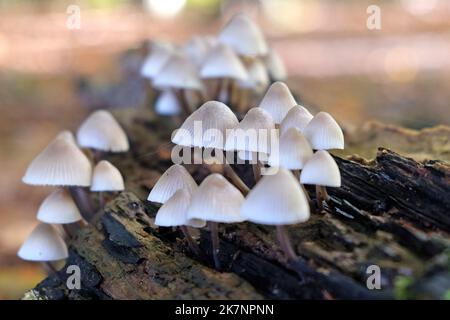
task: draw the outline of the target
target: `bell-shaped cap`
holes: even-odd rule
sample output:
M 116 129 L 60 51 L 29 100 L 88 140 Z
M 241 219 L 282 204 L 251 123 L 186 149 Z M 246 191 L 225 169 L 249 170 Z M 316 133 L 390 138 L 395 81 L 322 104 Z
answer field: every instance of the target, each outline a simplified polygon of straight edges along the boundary
M 68 256 L 68 250 L 64 241 L 53 227 L 49 224 L 41 223 L 34 229 L 22 245 L 18 252 L 18 255 L 21 259 L 31 261 L 54 261 L 66 259 Z
M 264 175 L 261 179 L 249 193 L 246 198 L 241 208 L 241 215 L 251 222 L 270 225 L 289 225 L 303 222 L 309 219 L 310 211 L 308 201 L 299 183 L 291 172 L 283 168 L 278 168 L 277 173 L 270 175 Z
M 236 53 L 243 56 L 262 56 L 268 54 L 268 46 L 261 30 L 247 15 L 241 13 L 233 16 L 229 22 L 222 29 L 218 37 L 219 42 L 231 46 Z
M 305 184 L 309 184 L 332 187 L 341 187 L 341 177 L 339 168 L 335 161 L 332 157 L 328 152 L 323 150 L 316 151 L 314 154 L 304 167 L 301 173 L 300 179 L 301 183 Z
M 291 128 L 296 128 L 303 132 L 307 125 L 312 120 L 313 116 L 305 107 L 299 105 L 290 109 L 283 120 L 280 125 L 280 134 L 282 134 Z
M 199 78 L 197 69 L 194 63 L 189 60 L 184 54 L 173 54 L 171 57 L 160 70 L 153 80 L 153 87 L 161 89 L 166 89 L 171 88 L 178 89 L 201 90 L 202 86 L 201 80 Z
M 182 111 L 182 109 L 179 102 L 177 97 L 173 91 L 171 90 L 164 90 L 159 96 L 156 101 L 155 104 L 155 112 L 160 115 L 165 116 L 179 115 Z
M 195 36 L 188 42 L 184 45 L 183 50 L 190 59 L 198 66 L 200 66 L 203 62 L 208 54 L 210 49 L 210 45 L 209 44 L 204 38 L 199 36 Z
M 28 167 L 22 181 L 27 184 L 34 185 L 69 186 L 89 186 L 91 182 L 92 167 L 90 161 L 74 142 L 67 138 L 67 134 L 55 138 L 31 163 Z
M 313 149 L 318 150 L 340 149 L 344 149 L 344 136 L 342 130 L 338 124 L 330 114 L 325 112 L 318 112 L 314 117 L 307 125 L 303 132 L 308 139 Z
M 67 190 L 62 188 L 59 188 L 52 192 L 41 204 L 38 211 L 37 215 L 37 219 L 45 223 L 54 224 L 66 224 L 73 223 L 79 221 L 83 219 L 76 205 L 71 196 Z
M 178 164 L 174 164 L 168 169 L 163 173 L 157 182 L 152 189 L 148 197 L 149 201 L 160 203 L 164 203 L 177 191 L 181 189 L 188 191 L 191 195 L 198 188 L 197 184 L 187 170 L 182 166 Z
M 108 161 L 102 160 L 94 167 L 91 186 L 90 190 L 95 192 L 112 191 L 123 191 L 125 187 L 123 178 L 119 170 L 113 165 Z
M 308 141 L 300 131 L 296 128 L 290 128 L 283 134 L 281 136 L 279 140 L 279 153 L 272 153 L 269 158 L 269 165 L 274 166 L 281 167 L 292 170 L 302 169 L 310 158 L 312 157 L 313 151 Z
M 150 47 L 150 52 L 146 58 L 141 68 L 140 72 L 143 77 L 149 79 L 153 79 L 157 75 L 160 70 L 165 64 L 173 53 L 173 48 L 170 44 L 161 42 L 153 42 Z
M 266 57 L 265 61 L 270 78 L 274 81 L 283 81 L 287 78 L 287 74 L 285 66 L 283 61 L 279 55 L 277 51 L 276 52 L 273 48 L 271 49 L 270 49 L 268 54 Z
M 124 152 L 129 150 L 129 143 L 126 134 L 120 125 L 109 111 L 105 110 L 99 110 L 94 112 L 82 123 L 77 132 L 77 140 L 80 147 L 94 149 L 109 152 Z
M 269 79 L 266 67 L 260 60 L 256 60 L 251 62 L 247 69 L 248 77 L 246 80 L 242 80 L 238 81 L 237 85 L 241 88 L 254 89 L 258 91 L 261 90 L 265 90 L 269 84 Z
M 158 211 L 155 220 L 155 225 L 160 226 L 166 227 L 179 226 L 185 225 L 198 228 L 202 228 L 206 225 L 206 221 L 198 219 L 187 219 L 187 210 L 190 204 L 191 200 L 191 194 L 187 190 L 181 189 L 174 193 L 172 197 L 167 200 Z
M 188 209 L 187 217 L 190 219 L 200 219 L 208 221 L 223 223 L 228 223 L 241 222 L 245 220 L 240 214 L 240 208 L 244 200 L 244 198 L 240 191 L 221 175 L 217 173 L 214 173 L 205 178 L 197 190 L 192 196 L 191 203 Z
M 238 119 L 228 106 L 223 103 L 216 101 L 208 101 L 190 115 L 172 137 L 172 142 L 178 145 L 193 147 L 199 147 L 223 149 L 224 148 L 226 131 L 233 128 L 239 124 Z
M 227 138 L 225 146 L 225 150 L 233 150 L 255 152 L 270 153 L 271 139 L 272 133 L 271 131 L 275 129 L 275 125 L 270 114 L 264 110 L 256 107 L 249 110 L 241 122 L 234 128 L 228 132 Z
M 230 47 L 224 44 L 219 44 L 211 50 L 208 54 L 201 68 L 200 72 L 200 76 L 202 79 L 219 78 L 225 78 L 239 80 L 244 80 L 248 78 L 248 75 L 246 70 L 240 59 L 238 57 L 233 51 Z
M 280 124 L 290 109 L 297 105 L 295 100 L 286 84 L 282 82 L 276 82 L 271 85 L 260 103 L 259 107 L 267 111 L 272 117 L 275 123 Z

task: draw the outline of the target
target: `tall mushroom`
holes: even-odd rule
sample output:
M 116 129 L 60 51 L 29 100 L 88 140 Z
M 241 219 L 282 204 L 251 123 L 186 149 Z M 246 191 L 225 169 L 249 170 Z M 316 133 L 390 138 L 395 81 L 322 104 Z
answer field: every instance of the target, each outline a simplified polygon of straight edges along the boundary
M 214 173 L 205 178 L 197 190 L 192 196 L 191 202 L 188 209 L 187 214 L 187 219 L 199 219 L 208 221 L 211 234 L 211 238 L 214 262 L 216 269 L 220 269 L 219 250 L 219 242 L 218 223 L 230 223 L 241 222 L 245 220 L 240 214 L 240 208 L 244 200 L 244 198 L 240 191 L 230 183 L 220 174 Z
M 35 228 L 24 242 L 18 251 L 18 255 L 21 259 L 31 261 L 42 262 L 47 271 L 56 272 L 56 270 L 52 263 L 52 262 L 66 259 L 68 256 L 68 250 L 64 241 L 53 227 L 48 224 L 41 223 L 35 227 Z
M 271 115 L 273 119 L 276 124 L 280 124 L 290 109 L 297 105 L 295 100 L 286 84 L 282 82 L 276 82 L 271 85 L 260 103 L 259 107 L 267 111 Z
M 155 220 L 155 225 L 166 227 L 174 227 L 179 226 L 185 237 L 192 252 L 199 256 L 202 255 L 197 244 L 190 233 L 188 227 L 201 228 L 207 224 L 204 220 L 196 219 L 187 219 L 187 211 L 191 201 L 191 193 L 184 189 L 179 189 L 166 201 L 158 211 Z
M 304 134 L 308 139 L 313 149 L 318 150 L 344 149 L 344 136 L 342 130 L 338 124 L 330 114 L 325 112 L 318 112 L 308 124 L 304 130 Z
M 341 187 L 341 178 L 339 169 L 335 161 L 327 151 L 319 150 L 311 157 L 302 170 L 300 178 L 301 183 L 316 185 L 316 192 L 317 204 L 321 212 L 323 209 L 323 201 L 328 201 L 329 197 L 327 192 L 326 187 Z
M 249 221 L 260 224 L 275 225 L 277 229 L 277 237 L 281 247 L 289 261 L 297 261 L 297 256 L 293 248 L 286 230 L 284 226 L 304 222 L 309 219 L 310 211 L 307 199 L 299 184 L 291 172 L 283 168 L 278 168 L 277 173 L 272 175 L 265 175 L 251 191 L 247 196 L 241 208 L 241 213 L 242 217 Z
M 30 163 L 22 180 L 25 184 L 35 185 L 68 187 L 82 215 L 86 218 L 93 214 L 92 206 L 84 188 L 90 186 L 91 182 L 92 169 L 90 161 L 74 142 L 75 140 L 66 134 L 62 135 L 60 134 Z
M 93 192 L 99 192 L 99 200 L 100 208 L 104 207 L 104 192 L 116 192 L 125 190 L 124 181 L 122 175 L 118 169 L 108 161 L 102 159 L 94 168 L 92 177 L 92 181 L 90 189 Z
M 197 69 L 193 62 L 190 61 L 185 55 L 177 53 L 172 55 L 170 59 L 165 64 L 154 78 L 153 85 L 156 88 L 161 89 L 172 90 L 176 95 L 187 117 L 192 111 L 191 106 L 190 106 L 186 96 L 186 91 L 190 90 L 198 92 L 200 95 L 202 94 L 203 86 L 199 77 Z
M 313 115 L 304 107 L 299 105 L 290 109 L 282 121 L 280 125 L 280 135 L 281 135 L 291 128 L 296 128 L 303 132 L 308 124 L 313 119 Z

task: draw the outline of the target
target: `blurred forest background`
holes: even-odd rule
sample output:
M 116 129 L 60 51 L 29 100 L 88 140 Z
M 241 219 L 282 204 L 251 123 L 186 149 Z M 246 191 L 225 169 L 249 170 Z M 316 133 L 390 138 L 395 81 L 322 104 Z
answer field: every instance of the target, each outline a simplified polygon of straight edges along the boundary
M 145 40 L 156 38 L 182 43 L 195 34 L 215 34 L 232 13 L 243 11 L 250 13 L 261 25 L 269 41 L 283 57 L 289 74 L 288 84 L 307 105 L 329 111 L 348 128 L 357 127 L 372 119 L 413 128 L 421 128 L 450 123 L 450 1 L 446 0 L 231 0 L 78 0 L 62 1 L 0 0 L 0 163 L 2 175 L 0 181 L 0 299 L 20 298 L 24 290 L 35 285 L 44 275 L 36 265 L 21 262 L 16 256 L 18 247 L 36 223 L 34 217 L 39 204 L 48 192 L 45 188 L 35 188 L 21 184 L 21 177 L 32 158 L 62 129 L 75 129 L 91 107 L 110 105 L 122 108 L 142 101 L 142 84 L 136 77 L 135 68 L 140 62 L 139 55 L 134 59 L 130 49 L 141 47 Z M 81 10 L 81 27 L 78 31 L 66 28 L 67 7 L 77 4 Z M 367 30 L 368 5 L 378 5 L 381 9 L 381 30 Z

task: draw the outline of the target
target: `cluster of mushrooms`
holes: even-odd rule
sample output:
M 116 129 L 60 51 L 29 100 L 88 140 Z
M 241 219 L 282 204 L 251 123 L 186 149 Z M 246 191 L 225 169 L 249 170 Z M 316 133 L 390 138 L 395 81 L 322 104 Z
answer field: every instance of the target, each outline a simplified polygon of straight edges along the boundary
M 167 227 L 180 227 L 192 252 L 200 256 L 200 248 L 188 229 L 208 226 L 211 236 L 213 258 L 216 269 L 220 269 L 218 223 L 237 223 L 245 221 L 276 226 L 279 244 L 289 261 L 297 261 L 297 256 L 284 226 L 306 222 L 315 205 L 320 213 L 329 198 L 325 187 L 340 187 L 341 179 L 338 166 L 327 150 L 344 148 L 344 136 L 340 127 L 330 114 L 321 111 L 314 116 L 304 107 L 299 105 L 282 79 L 285 75 L 281 61 L 268 46 L 259 28 L 246 15 L 238 14 L 224 27 L 217 38 L 205 37 L 196 37 L 180 50 L 175 51 L 173 46 L 155 43 L 141 70 L 142 75 L 148 79 L 153 90 L 161 90 L 154 106 L 156 113 L 163 115 L 177 115 L 184 113 L 187 117 L 172 137 L 172 142 L 183 149 L 183 154 L 202 153 L 202 165 L 211 173 L 198 185 L 186 169 L 179 163 L 174 164 L 162 175 L 149 194 L 148 200 L 163 204 L 156 215 L 155 225 Z M 230 151 L 237 154 L 237 158 L 252 164 L 256 184 L 251 190 L 234 171 L 228 160 Z M 249 109 L 246 98 L 248 90 L 255 95 L 261 89 L 265 94 L 257 107 Z M 237 132 L 265 132 L 265 139 L 258 135 L 256 139 L 239 139 Z M 316 205 L 311 200 L 303 184 L 316 185 Z M 194 111 L 195 98 L 205 102 Z M 235 113 L 245 114 L 240 122 Z M 199 133 L 196 124 L 201 124 Z M 269 88 L 269 78 L 273 81 Z M 209 134 L 212 129 L 216 134 Z
M 68 250 L 65 240 L 70 239 L 78 228 L 84 227 L 96 216 L 96 212 L 104 206 L 105 193 L 115 193 L 124 190 L 124 180 L 119 170 L 109 162 L 101 159 L 105 152 L 124 152 L 129 150 L 128 137 L 109 111 L 99 110 L 92 113 L 81 125 L 77 131 L 76 139 L 70 131 L 63 131 L 43 150 L 37 156 L 29 165 L 23 178 L 23 182 L 30 185 L 55 187 L 53 191 L 46 197 L 38 209 L 37 218 L 40 222 L 31 233 L 25 241 L 18 252 L 18 256 L 25 260 L 42 262 L 48 272 L 55 272 L 54 262 L 68 258 Z M 89 193 L 98 193 L 96 197 Z
M 182 117 L 184 121 L 172 136 L 172 142 L 190 156 L 199 152 L 202 156 L 200 165 L 209 170 L 209 175 L 198 185 L 182 163 L 176 163 L 163 173 L 148 195 L 148 201 L 162 204 L 154 221 L 157 226 L 180 227 L 193 254 L 203 256 L 196 239 L 192 236 L 190 228 L 204 228 L 207 224 L 211 235 L 212 253 L 216 269 L 221 270 L 219 255 L 219 223 L 238 223 L 246 221 L 276 226 L 278 242 L 288 261 L 296 261 L 297 257 L 285 227 L 307 221 L 316 206 L 319 213 L 329 198 L 325 187 L 338 187 L 342 184 L 338 166 L 327 150 L 344 148 L 343 131 L 329 113 L 320 112 L 313 116 L 306 108 L 298 104 L 283 80 L 286 75 L 282 61 L 274 50 L 268 46 L 259 27 L 244 14 L 234 16 L 217 37 L 195 37 L 182 47 L 160 42 L 153 42 L 141 69 L 141 75 L 148 80 L 151 99 L 155 96 L 154 110 L 158 115 Z M 89 187 L 91 192 L 116 192 L 125 189 L 120 171 L 107 161 L 99 161 L 104 152 L 125 152 L 129 147 L 125 133 L 109 112 L 101 110 L 93 113 L 78 129 L 76 140 L 69 131 L 62 132 L 31 163 L 23 179 L 26 184 L 54 186 L 58 188 L 41 204 L 37 218 L 43 222 L 31 234 L 18 253 L 23 259 L 48 262 L 65 259 L 68 253 L 60 228 L 56 229 L 51 225 L 64 225 L 65 237 L 70 237 L 71 230 L 66 226 L 83 225 L 95 216 L 92 195 L 85 189 Z M 240 178 L 231 165 L 235 155 L 239 159 L 252 165 L 255 184 L 252 189 Z M 252 131 L 266 133 L 254 139 L 240 139 L 239 133 Z M 316 185 L 316 202 L 311 201 L 304 185 Z M 264 95 L 257 108 L 249 108 L 249 99 Z M 201 133 L 196 132 L 197 123 L 201 123 Z M 101 195 L 98 207 L 104 206 Z M 244 116 L 240 122 L 236 114 Z M 207 134 L 212 129 L 216 134 Z

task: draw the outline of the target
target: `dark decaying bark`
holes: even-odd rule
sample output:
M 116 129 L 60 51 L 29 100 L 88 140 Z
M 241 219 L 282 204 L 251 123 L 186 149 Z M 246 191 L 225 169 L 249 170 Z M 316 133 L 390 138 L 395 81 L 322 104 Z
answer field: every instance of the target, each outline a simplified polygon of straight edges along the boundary
M 380 147 L 376 159 L 370 162 L 354 157 L 350 160 L 335 157 L 342 174 L 343 187 L 328 189 L 330 201 L 323 214 L 314 213 L 308 222 L 287 228 L 299 259 L 297 263 L 289 263 L 277 245 L 275 228 L 248 223 L 220 225 L 220 260 L 222 272 L 214 271 L 209 233 L 206 229 L 195 233 L 205 257 L 192 255 L 181 231 L 177 229 L 158 228 L 152 224 L 159 206 L 145 201 L 149 190 L 161 173 L 171 165 L 170 158 L 169 130 L 163 122 L 119 116 L 129 133 L 132 146 L 131 153 L 107 157 L 123 172 L 126 179 L 127 190 L 108 203 L 101 218 L 96 225 L 81 230 L 70 244 L 70 256 L 66 265 L 77 264 L 82 270 L 82 285 L 80 290 L 68 290 L 65 285 L 66 266 L 56 275 L 52 275 L 26 294 L 26 298 L 55 299 L 97 298 L 104 299 L 254 299 L 266 298 L 287 299 L 313 299 L 442 298 L 450 296 L 450 254 L 449 250 L 450 212 L 450 165 L 439 161 L 417 162 Z M 381 290 L 369 290 L 366 285 L 367 269 L 372 264 L 381 268 Z M 233 167 L 247 184 L 254 184 L 251 166 L 242 165 Z M 187 166 L 198 182 L 208 173 L 200 167 Z M 307 187 L 313 202 L 315 198 L 314 187 Z

